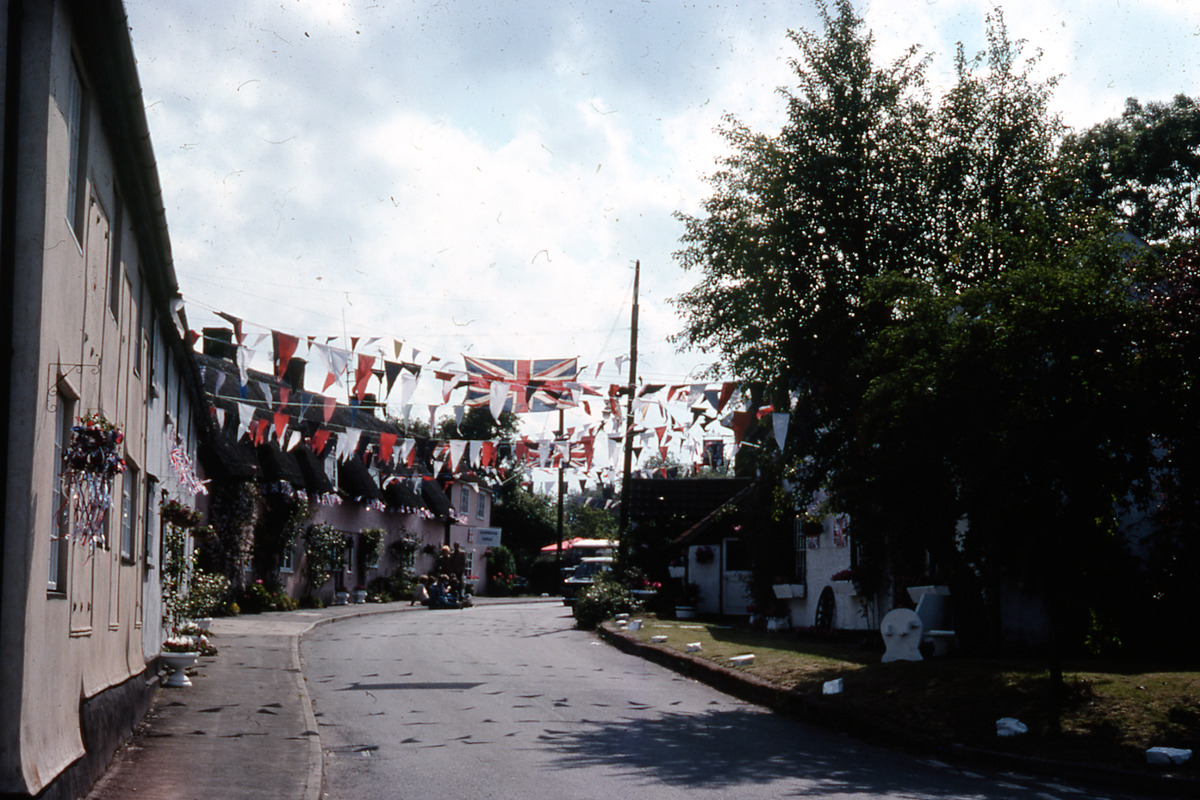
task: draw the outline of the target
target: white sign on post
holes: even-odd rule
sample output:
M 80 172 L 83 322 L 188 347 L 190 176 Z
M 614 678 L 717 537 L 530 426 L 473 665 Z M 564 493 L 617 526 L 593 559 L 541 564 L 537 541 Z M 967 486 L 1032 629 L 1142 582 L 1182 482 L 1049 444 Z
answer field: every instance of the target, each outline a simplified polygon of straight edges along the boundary
M 481 528 L 476 528 L 477 540 L 478 545 L 485 547 L 491 547 L 500 546 L 501 542 L 502 528 Z

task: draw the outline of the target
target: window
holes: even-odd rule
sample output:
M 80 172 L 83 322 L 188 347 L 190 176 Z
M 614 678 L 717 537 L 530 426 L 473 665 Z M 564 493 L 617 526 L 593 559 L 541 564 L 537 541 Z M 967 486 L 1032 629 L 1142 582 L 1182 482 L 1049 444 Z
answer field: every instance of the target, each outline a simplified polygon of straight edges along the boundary
M 110 312 L 114 320 L 120 320 L 121 288 L 124 282 L 121 251 L 123 220 L 122 209 L 119 195 L 114 195 L 114 205 L 110 235 L 108 302 Z
M 63 476 L 62 465 L 63 451 L 70 444 L 74 405 L 74 400 L 64 394 L 64 387 L 59 384 L 54 447 L 53 490 L 50 495 L 53 507 L 50 528 L 48 578 L 47 590 L 51 592 L 62 593 L 66 588 L 67 548 L 71 518 L 69 497 L 63 490 Z
M 69 156 L 67 180 L 66 216 L 78 241 L 82 242 L 86 209 L 87 131 L 89 104 L 77 66 L 72 61 L 67 79 L 65 105 L 62 109 L 66 120 L 69 140 L 68 144 Z
M 294 566 L 295 544 L 284 549 L 281 562 L 280 571 L 286 573 L 294 573 Z
M 344 535 L 344 543 L 342 565 L 343 572 L 349 572 L 353 570 L 354 558 L 354 538 L 349 535 Z
M 476 513 L 476 517 L 481 520 L 485 518 L 485 508 L 487 499 L 487 495 L 481 492 L 478 498 Z
M 806 583 L 807 562 L 807 544 L 805 535 L 802 526 L 802 517 L 797 515 L 794 521 L 795 531 L 794 535 L 795 565 L 794 580 L 798 583 Z
M 147 570 L 152 567 L 154 555 L 153 548 L 153 538 L 149 534 L 149 527 L 152 516 L 157 489 L 158 480 L 155 476 L 147 474 L 146 478 L 144 498 L 144 514 L 143 518 L 147 524 L 143 545 L 143 563 Z
M 465 556 L 465 570 L 464 575 L 469 578 L 474 576 L 473 562 L 474 550 L 464 550 Z
M 323 460 L 323 465 L 324 471 L 332 487 L 336 492 L 338 485 L 337 475 L 338 471 L 337 466 L 337 460 L 332 451 L 332 448 L 327 446 L 327 454 Z
M 460 512 L 464 515 L 469 515 L 470 509 L 470 488 L 465 484 L 461 485 L 460 502 Z
M 127 468 L 122 478 L 122 508 L 120 554 L 122 559 L 130 563 L 134 561 L 134 548 L 136 532 L 136 521 L 137 513 L 134 502 L 138 480 L 139 469 L 127 460 Z

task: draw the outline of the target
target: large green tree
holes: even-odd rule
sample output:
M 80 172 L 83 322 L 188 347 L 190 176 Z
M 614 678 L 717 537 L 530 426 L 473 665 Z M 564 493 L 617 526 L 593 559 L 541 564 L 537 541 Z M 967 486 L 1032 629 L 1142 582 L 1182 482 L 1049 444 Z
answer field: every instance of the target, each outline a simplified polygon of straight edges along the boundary
M 1173 249 L 1194 247 L 1200 234 L 1200 104 L 1185 95 L 1179 95 L 1167 103 L 1150 102 L 1144 104 L 1130 98 L 1122 115 L 1069 137 L 1063 150 L 1083 164 L 1078 188 L 1089 200 L 1102 204 L 1129 231 L 1151 243 Z

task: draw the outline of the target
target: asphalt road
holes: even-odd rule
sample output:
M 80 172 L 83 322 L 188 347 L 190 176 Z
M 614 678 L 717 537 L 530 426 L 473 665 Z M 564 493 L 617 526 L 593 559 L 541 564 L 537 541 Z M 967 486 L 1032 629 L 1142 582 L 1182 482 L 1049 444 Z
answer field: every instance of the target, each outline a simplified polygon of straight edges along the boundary
M 547 604 L 483 606 L 461 611 L 420 611 L 367 617 L 326 626 L 304 637 L 300 651 L 325 753 L 325 791 L 328 798 L 575 800 L 709 798 L 926 798 L 1037 799 L 1126 798 L 1012 775 L 983 775 L 873 747 L 774 715 L 603 644 L 592 634 L 573 630 L 569 609 Z

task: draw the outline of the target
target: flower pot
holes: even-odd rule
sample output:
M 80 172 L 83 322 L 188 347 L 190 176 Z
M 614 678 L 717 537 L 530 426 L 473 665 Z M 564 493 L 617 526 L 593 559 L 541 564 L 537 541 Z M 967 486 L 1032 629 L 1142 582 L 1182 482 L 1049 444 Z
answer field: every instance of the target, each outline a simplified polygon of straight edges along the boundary
M 365 603 L 367 599 L 367 592 L 365 589 L 361 590 L 356 589 L 351 594 L 352 603 L 359 604 Z
M 773 587 L 774 594 L 777 599 L 789 599 L 793 597 L 792 584 L 775 584 Z
M 202 633 L 209 633 L 213 622 L 213 617 L 204 617 L 194 620 Z
M 790 619 L 786 616 L 779 617 L 767 617 L 766 626 L 767 631 L 772 632 L 786 631 L 790 629 Z
M 669 576 L 673 578 L 682 578 L 686 576 L 686 567 L 681 565 L 679 566 L 669 566 L 668 569 Z
M 333 605 L 344 605 L 348 604 L 350 597 L 348 592 L 343 591 L 341 592 L 336 592 L 334 596 Z
M 199 652 L 163 652 L 160 657 L 163 663 L 170 672 L 169 676 L 164 685 L 168 687 L 181 688 L 193 686 L 186 674 L 186 669 L 193 666 L 199 656 Z
M 696 608 L 691 606 L 675 606 L 675 615 L 676 619 L 694 619 L 697 613 Z

